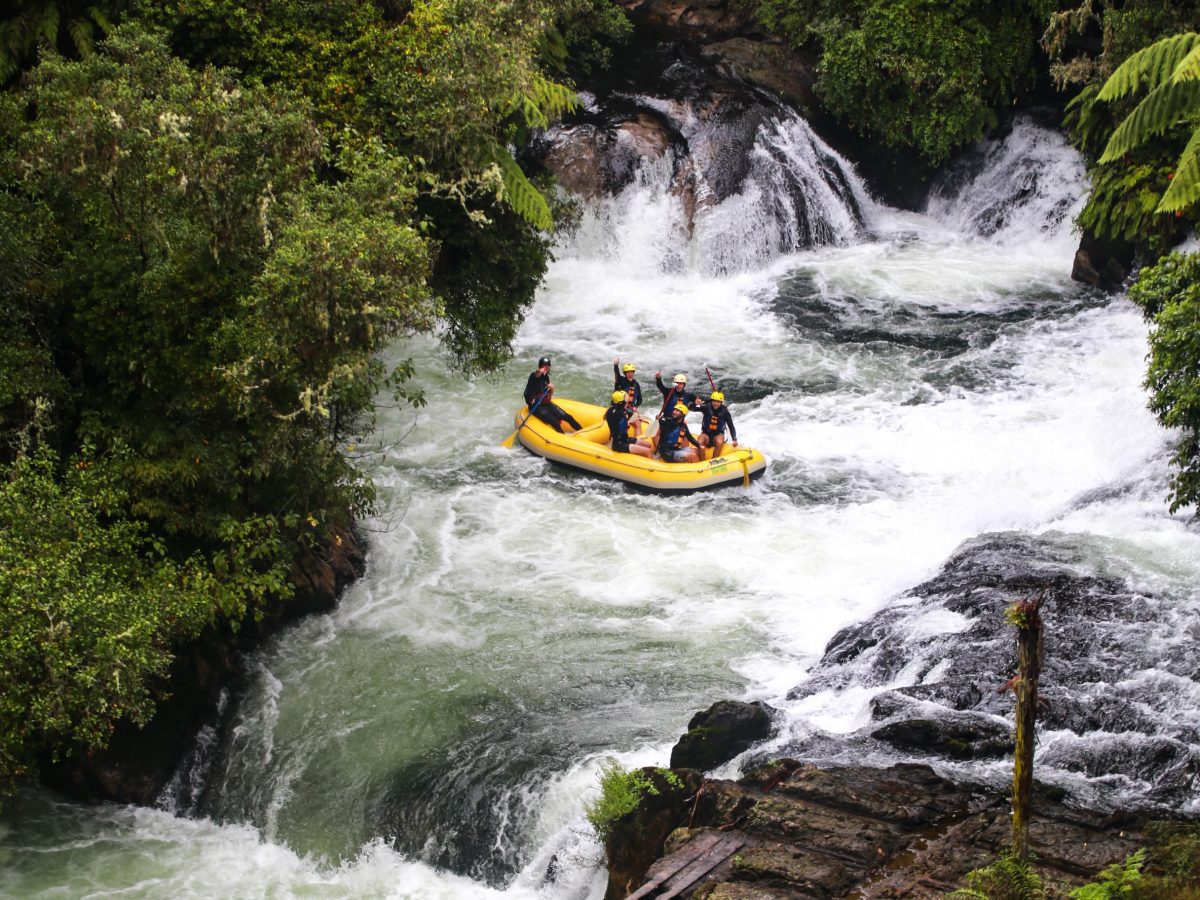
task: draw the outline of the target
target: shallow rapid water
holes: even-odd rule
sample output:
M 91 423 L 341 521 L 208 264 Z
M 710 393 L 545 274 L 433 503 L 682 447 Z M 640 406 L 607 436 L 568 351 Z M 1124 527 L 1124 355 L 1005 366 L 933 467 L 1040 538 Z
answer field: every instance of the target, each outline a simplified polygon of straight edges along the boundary
M 1080 162 L 1056 135 L 1024 122 L 1003 142 L 986 146 L 921 215 L 875 205 L 858 183 L 862 223 L 842 209 L 830 244 L 763 260 L 761 182 L 697 217 L 695 233 L 682 240 L 676 203 L 652 166 L 622 195 L 588 212 L 578 233 L 564 241 L 520 337 L 516 361 L 496 380 L 467 381 L 449 372 L 433 343 L 415 342 L 393 349 L 416 360 L 431 403 L 422 411 L 381 409 L 381 432 L 353 450 L 380 487 L 380 515 L 369 523 L 370 569 L 333 612 L 290 628 L 255 658 L 255 676 L 210 767 L 192 774 L 204 787 L 197 803 L 165 796 L 166 810 L 84 808 L 31 791 L 8 813 L 0 840 L 0 894 L 8 896 L 327 896 L 596 898 L 603 894 L 602 854 L 583 817 L 602 763 L 663 764 L 691 714 L 725 697 L 769 700 L 785 711 L 787 733 L 847 734 L 864 724 L 873 687 L 851 684 L 788 701 L 837 630 L 886 608 L 899 593 L 933 575 L 961 543 L 988 532 L 1066 535 L 1081 551 L 1080 569 L 1114 577 L 1184 611 L 1198 608 L 1200 537 L 1184 515 L 1169 516 L 1165 496 L 1170 439 L 1144 408 L 1145 324 L 1127 299 L 1100 295 L 1070 282 L 1071 218 L 1085 189 Z M 521 450 L 501 449 L 528 372 L 539 355 L 551 355 L 557 394 L 598 402 L 611 390 L 612 357 L 634 362 L 652 407 L 654 369 L 706 385 L 706 366 L 729 398 L 741 441 L 764 450 L 770 469 L 752 488 L 665 499 L 554 468 Z M 962 617 L 934 611 L 911 624 L 915 634 L 954 634 Z M 780 127 L 770 159 L 786 158 L 797 129 Z M 1200 695 L 1180 693 L 1193 719 L 1200 719 Z M 1103 773 L 1067 772 L 1065 780 L 1096 781 Z M 1071 738 L 1053 734 L 1042 752 Z

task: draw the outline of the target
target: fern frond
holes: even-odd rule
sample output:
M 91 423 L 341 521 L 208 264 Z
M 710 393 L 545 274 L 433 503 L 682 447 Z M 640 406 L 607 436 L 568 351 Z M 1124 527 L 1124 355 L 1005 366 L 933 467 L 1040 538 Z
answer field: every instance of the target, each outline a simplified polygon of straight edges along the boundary
M 534 101 L 546 117 L 551 120 L 559 118 L 566 113 L 574 110 L 578 102 L 578 96 L 576 92 L 568 87 L 538 74 L 534 79 L 532 87 Z
M 549 232 L 553 227 L 553 219 L 548 203 L 543 195 L 528 179 L 510 153 L 498 144 L 492 149 L 491 158 L 499 167 L 504 188 L 505 198 L 512 209 L 521 217 L 539 229 Z
M 526 90 L 516 92 L 503 107 L 504 116 L 519 114 L 522 124 L 530 128 L 547 128 L 550 121 L 558 118 L 576 107 L 578 100 L 576 91 L 536 73 Z
M 76 18 L 70 21 L 67 29 L 73 44 L 80 57 L 85 59 L 90 56 L 94 48 L 93 33 L 92 25 L 85 19 Z
M 104 10 L 97 6 L 90 6 L 86 10 L 87 14 L 100 29 L 103 34 L 108 35 L 113 29 L 113 24 Z
M 57 4 L 53 2 L 46 2 L 43 6 L 43 11 L 37 29 L 37 33 L 46 46 L 51 48 L 56 47 L 60 22 L 60 15 Z
M 1194 132 L 1176 164 L 1174 176 L 1167 190 L 1164 194 L 1156 210 L 1161 213 L 1171 213 L 1185 209 L 1200 200 L 1200 126 Z
M 1200 44 L 1200 34 L 1189 32 L 1161 40 L 1137 52 L 1124 61 L 1113 73 L 1105 83 L 1098 96 L 1099 100 L 1110 101 L 1134 92 L 1144 86 L 1153 89 L 1165 83 L 1183 60 Z
M 1193 118 L 1200 107 L 1200 81 L 1181 81 L 1162 84 L 1145 97 L 1134 110 L 1114 131 L 1099 161 L 1102 164 L 1119 158 L 1137 146 L 1179 124 Z
M 1200 42 L 1179 62 L 1169 79 L 1175 81 L 1193 80 L 1200 78 Z

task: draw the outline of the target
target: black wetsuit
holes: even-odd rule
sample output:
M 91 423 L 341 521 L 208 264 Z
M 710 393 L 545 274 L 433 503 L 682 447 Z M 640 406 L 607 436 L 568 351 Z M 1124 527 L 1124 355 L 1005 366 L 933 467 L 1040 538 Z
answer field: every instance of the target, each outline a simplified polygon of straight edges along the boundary
M 718 435 L 723 435 L 727 426 L 729 430 L 732 441 L 737 440 L 735 427 L 727 406 L 723 402 L 719 409 L 714 409 L 710 401 L 706 401 L 700 404 L 699 408 L 702 418 L 701 434 L 709 437 L 710 441 Z
M 675 384 L 669 387 L 657 375 L 655 381 L 657 387 L 666 399 L 668 394 L 673 394 L 672 399 L 665 406 L 665 413 L 668 414 L 675 404 L 681 402 L 690 410 L 698 409 L 700 402 L 696 394 L 685 389 L 676 390 Z
M 549 387 L 550 381 L 548 373 L 543 374 L 535 370 L 530 374 L 524 393 L 526 405 L 532 409 L 532 414 L 562 433 L 562 422 L 565 421 L 577 431 L 582 427 L 575 419 L 551 401 L 547 399 L 543 399 Z
M 612 404 L 605 413 L 604 417 L 610 431 L 612 448 L 615 452 L 629 452 L 630 440 L 628 432 L 629 414 L 624 402 Z
M 625 392 L 633 407 L 640 407 L 642 400 L 642 391 L 639 382 L 634 378 L 626 378 L 623 373 L 619 370 L 618 365 L 614 363 L 614 390 L 620 390 Z

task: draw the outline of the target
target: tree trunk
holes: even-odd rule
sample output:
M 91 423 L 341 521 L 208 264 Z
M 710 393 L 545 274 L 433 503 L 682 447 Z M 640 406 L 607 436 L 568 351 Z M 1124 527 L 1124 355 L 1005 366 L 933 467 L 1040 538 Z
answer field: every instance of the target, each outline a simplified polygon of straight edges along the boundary
M 1013 780 L 1011 849 L 1014 856 L 1022 860 L 1028 860 L 1029 844 L 1028 830 L 1032 806 L 1034 740 L 1037 714 L 1038 681 L 1042 657 L 1042 624 L 1039 611 L 1040 599 L 1018 605 L 1023 607 L 1015 618 L 1018 626 L 1018 678 L 1016 684 L 1016 726 Z

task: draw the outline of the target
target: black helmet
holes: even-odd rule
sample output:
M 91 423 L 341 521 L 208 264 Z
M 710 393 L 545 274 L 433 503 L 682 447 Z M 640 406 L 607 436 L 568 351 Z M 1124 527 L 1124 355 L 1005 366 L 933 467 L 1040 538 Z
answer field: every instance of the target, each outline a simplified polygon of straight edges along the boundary
M 549 357 L 542 356 L 538 361 L 538 367 L 547 366 L 551 365 L 551 361 Z

